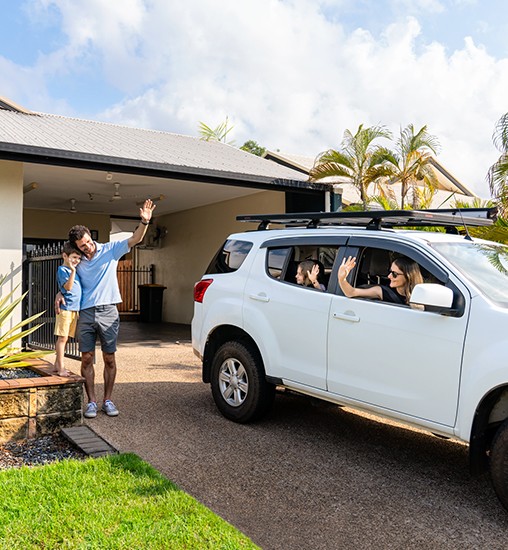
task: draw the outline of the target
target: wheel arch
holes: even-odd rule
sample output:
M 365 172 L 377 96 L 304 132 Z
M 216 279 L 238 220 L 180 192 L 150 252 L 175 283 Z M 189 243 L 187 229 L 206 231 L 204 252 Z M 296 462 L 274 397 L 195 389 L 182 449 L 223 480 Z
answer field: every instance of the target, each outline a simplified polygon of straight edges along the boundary
M 211 367 L 213 358 L 218 348 L 227 341 L 234 340 L 250 344 L 257 353 L 264 370 L 264 362 L 259 347 L 250 335 L 242 329 L 233 325 L 222 325 L 215 328 L 209 335 L 204 350 L 202 366 L 202 381 L 209 384 L 211 380 Z
M 479 475 L 488 470 L 489 464 L 488 454 L 491 448 L 492 440 L 497 430 L 504 420 L 508 419 L 508 384 L 494 389 L 484 396 L 476 409 L 472 425 L 470 438 L 469 457 L 470 470 L 472 475 Z

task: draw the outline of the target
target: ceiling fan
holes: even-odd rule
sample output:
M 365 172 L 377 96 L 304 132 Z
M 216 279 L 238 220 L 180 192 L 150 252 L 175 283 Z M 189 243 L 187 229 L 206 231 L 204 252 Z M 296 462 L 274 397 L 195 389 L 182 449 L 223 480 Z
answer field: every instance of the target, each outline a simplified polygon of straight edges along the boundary
M 121 191 L 121 183 L 117 181 L 116 182 L 112 182 L 114 186 L 114 190 L 112 194 L 89 192 L 87 193 L 90 201 L 92 201 L 97 197 L 108 197 L 110 202 L 115 202 L 120 200 L 131 199 L 137 199 L 136 204 L 140 207 L 144 202 L 148 198 L 155 202 L 157 202 L 165 199 L 167 197 L 165 195 L 161 194 L 153 197 L 147 196 L 144 199 L 142 194 L 134 194 L 124 195 Z
M 120 183 L 118 182 L 114 182 L 115 189 L 113 194 L 110 199 L 110 202 L 123 199 L 120 193 Z
M 156 203 L 165 199 L 166 197 L 165 195 L 161 194 L 153 197 L 147 197 L 147 199 L 149 199 L 154 203 Z M 146 199 L 135 202 L 137 203 L 136 204 L 136 205 L 141 206 L 143 205 Z

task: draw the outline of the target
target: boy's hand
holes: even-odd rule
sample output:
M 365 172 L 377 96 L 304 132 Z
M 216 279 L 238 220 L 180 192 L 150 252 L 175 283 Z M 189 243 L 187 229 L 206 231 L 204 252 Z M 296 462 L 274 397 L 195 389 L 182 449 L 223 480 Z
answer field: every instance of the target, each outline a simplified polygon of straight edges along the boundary
M 58 314 L 60 313 L 60 309 L 61 305 L 65 305 L 65 300 L 63 296 L 60 292 L 58 292 L 55 298 L 55 302 L 54 305 L 55 309 L 55 313 Z

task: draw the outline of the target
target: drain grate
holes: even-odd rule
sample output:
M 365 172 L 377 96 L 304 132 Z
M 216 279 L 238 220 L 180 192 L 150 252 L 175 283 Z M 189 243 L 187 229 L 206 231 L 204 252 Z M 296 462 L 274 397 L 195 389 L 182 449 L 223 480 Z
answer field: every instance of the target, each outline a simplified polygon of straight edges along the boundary
M 97 434 L 88 426 L 84 425 L 66 428 L 62 428 L 61 431 L 62 435 L 86 454 L 95 458 L 112 454 L 117 454 L 118 450 Z

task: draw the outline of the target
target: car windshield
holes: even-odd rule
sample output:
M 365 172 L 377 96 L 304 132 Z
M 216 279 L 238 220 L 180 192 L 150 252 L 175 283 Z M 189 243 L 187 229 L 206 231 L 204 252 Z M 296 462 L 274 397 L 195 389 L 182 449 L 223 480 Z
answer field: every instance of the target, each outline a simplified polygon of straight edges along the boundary
M 432 246 L 455 266 L 489 298 L 504 307 L 508 307 L 508 247 L 497 243 L 477 242 L 464 241 L 463 243 L 436 243 Z

